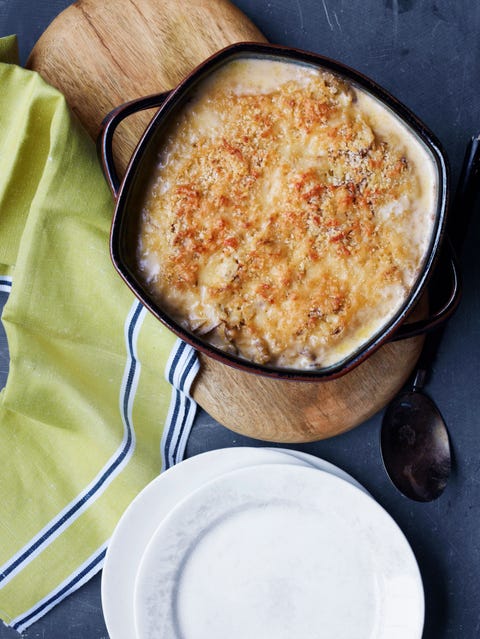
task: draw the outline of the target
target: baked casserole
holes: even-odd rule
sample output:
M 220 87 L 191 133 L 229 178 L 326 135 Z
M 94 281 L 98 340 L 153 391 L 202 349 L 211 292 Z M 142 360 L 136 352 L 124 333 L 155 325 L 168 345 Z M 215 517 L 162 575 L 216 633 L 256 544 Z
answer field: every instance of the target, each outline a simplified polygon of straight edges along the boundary
M 140 279 L 158 305 L 188 331 L 216 347 L 257 364 L 294 369 L 321 369 L 342 361 L 381 330 L 405 303 L 424 261 L 432 236 L 438 187 L 434 164 L 426 148 L 389 109 L 364 91 L 334 73 L 299 63 L 266 59 L 242 58 L 227 62 L 199 84 L 165 133 L 141 210 L 136 261 Z

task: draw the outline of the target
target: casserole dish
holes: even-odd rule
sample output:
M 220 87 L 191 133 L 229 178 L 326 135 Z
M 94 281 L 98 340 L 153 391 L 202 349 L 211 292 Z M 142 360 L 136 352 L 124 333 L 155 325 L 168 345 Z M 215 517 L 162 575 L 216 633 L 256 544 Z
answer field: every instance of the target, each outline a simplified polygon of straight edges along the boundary
M 449 316 L 458 302 L 460 292 L 458 274 L 453 254 L 449 259 L 452 286 L 447 302 L 427 319 L 408 324 L 406 321 L 420 298 L 433 272 L 444 237 L 448 198 L 448 169 L 445 155 L 433 135 L 410 111 L 372 81 L 344 65 L 315 54 L 271 45 L 240 43 L 220 51 L 198 67 L 172 92 L 139 99 L 121 106 L 111 112 L 104 121 L 99 139 L 99 147 L 104 171 L 116 200 L 110 243 L 111 256 L 115 267 L 126 283 L 148 309 L 173 332 L 205 354 L 239 369 L 272 377 L 299 380 L 323 380 L 335 378 L 352 369 L 388 340 L 411 337 L 432 329 Z M 396 118 L 428 155 L 435 177 L 435 197 L 431 213 L 433 219 L 426 250 L 422 252 L 422 260 L 404 300 L 386 320 L 345 356 L 325 365 L 303 368 L 264 363 L 226 351 L 194 331 L 159 301 L 140 273 L 137 253 L 141 222 L 141 210 L 151 179 L 152 167 L 158 164 L 159 150 L 186 106 L 195 98 L 195 90 L 228 64 L 247 60 L 260 60 L 272 63 L 284 62 L 329 73 L 360 92 L 369 96 Z M 122 183 L 118 178 L 113 162 L 112 143 L 115 129 L 124 118 L 138 111 L 153 107 L 159 108 L 135 150 Z

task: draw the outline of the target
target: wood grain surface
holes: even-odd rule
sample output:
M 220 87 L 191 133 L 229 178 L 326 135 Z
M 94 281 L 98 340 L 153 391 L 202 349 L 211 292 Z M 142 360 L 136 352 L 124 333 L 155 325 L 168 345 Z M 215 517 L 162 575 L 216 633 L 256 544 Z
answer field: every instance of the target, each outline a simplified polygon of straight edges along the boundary
M 70 106 L 92 137 L 96 138 L 102 120 L 107 113 L 120 104 L 145 95 L 158 93 L 174 88 L 194 67 L 221 48 L 242 40 L 266 41 L 259 30 L 233 5 L 225 0 L 78 0 L 55 19 L 36 44 L 26 65 L 39 72 L 45 80 L 63 92 Z M 119 127 L 116 142 L 116 155 L 120 170 L 125 168 L 136 144 L 152 116 L 151 111 L 133 115 Z
M 28 65 L 65 94 L 68 103 L 92 137 L 96 137 L 101 121 L 111 109 L 128 100 L 172 88 L 199 63 L 219 49 L 238 41 L 264 41 L 262 34 L 240 11 L 225 0 L 80 0 L 59 15 L 44 33 L 31 53 Z M 357 425 L 385 406 L 405 383 L 420 353 L 422 338 L 416 338 L 384 346 L 355 370 L 336 380 L 316 383 L 273 380 L 238 371 L 201 355 L 201 370 L 193 388 L 193 397 L 213 417 L 230 429 L 255 438 L 280 442 L 307 442 L 333 436 Z M 124 169 L 133 150 L 152 113 L 142 113 L 130 118 L 119 128 L 115 150 L 119 168 Z

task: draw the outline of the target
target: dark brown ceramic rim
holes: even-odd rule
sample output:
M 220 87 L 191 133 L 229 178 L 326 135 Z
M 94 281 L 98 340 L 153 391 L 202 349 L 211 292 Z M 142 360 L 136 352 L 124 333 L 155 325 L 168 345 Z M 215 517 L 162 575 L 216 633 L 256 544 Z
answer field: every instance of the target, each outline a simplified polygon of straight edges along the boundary
M 459 276 L 452 256 L 453 288 L 448 301 L 441 310 L 426 320 L 405 324 L 406 320 L 419 300 L 432 274 L 444 236 L 449 190 L 449 170 L 446 156 L 435 136 L 410 110 L 372 80 L 356 71 L 334 60 L 312 53 L 276 45 L 253 43 L 238 43 L 221 50 L 201 64 L 170 93 L 147 97 L 119 107 L 106 118 L 99 140 L 100 155 L 107 178 L 117 201 L 111 229 L 110 246 L 111 257 L 115 268 L 132 291 L 151 313 L 174 333 L 199 351 L 225 364 L 241 370 L 269 377 L 291 380 L 316 381 L 334 379 L 352 370 L 386 342 L 414 336 L 432 329 L 444 321 L 457 306 L 460 294 Z M 438 194 L 434 227 L 430 244 L 423 266 L 409 295 L 402 307 L 377 335 L 346 359 L 328 368 L 314 370 L 306 369 L 275 368 L 254 363 L 215 348 L 184 329 L 158 306 L 142 285 L 129 265 L 126 232 L 129 215 L 139 213 L 129 208 L 129 195 L 134 184 L 149 144 L 169 115 L 183 104 L 191 89 L 200 81 L 227 61 L 246 57 L 289 61 L 319 67 L 339 75 L 370 94 L 385 105 L 413 131 L 429 151 L 436 168 L 438 179 Z M 131 113 L 154 106 L 159 108 L 136 148 L 121 185 L 116 176 L 110 150 L 105 140 L 106 127 L 117 124 Z

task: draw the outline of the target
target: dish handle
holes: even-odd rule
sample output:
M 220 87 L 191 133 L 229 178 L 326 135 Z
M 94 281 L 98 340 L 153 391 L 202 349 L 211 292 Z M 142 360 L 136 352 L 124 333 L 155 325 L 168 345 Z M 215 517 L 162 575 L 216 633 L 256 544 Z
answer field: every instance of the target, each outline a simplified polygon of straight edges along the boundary
M 388 341 L 396 341 L 413 337 L 429 332 L 437 328 L 441 325 L 451 316 L 458 306 L 461 296 L 462 291 L 460 270 L 457 257 L 454 249 L 448 237 L 445 237 L 445 248 L 449 251 L 448 260 L 445 264 L 437 264 L 437 271 L 433 275 L 432 289 L 434 298 L 438 298 L 445 285 L 445 278 L 447 269 L 450 271 L 450 285 L 448 298 L 442 302 L 441 307 L 433 313 L 427 318 L 413 322 L 401 325 L 400 327 Z
M 97 142 L 97 150 L 105 177 L 114 197 L 117 198 L 121 182 L 115 165 L 113 153 L 113 140 L 115 132 L 119 124 L 127 117 L 141 111 L 162 106 L 165 101 L 171 92 L 167 92 L 148 96 L 132 100 L 117 107 L 108 114 L 102 122 Z

